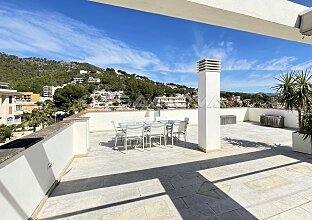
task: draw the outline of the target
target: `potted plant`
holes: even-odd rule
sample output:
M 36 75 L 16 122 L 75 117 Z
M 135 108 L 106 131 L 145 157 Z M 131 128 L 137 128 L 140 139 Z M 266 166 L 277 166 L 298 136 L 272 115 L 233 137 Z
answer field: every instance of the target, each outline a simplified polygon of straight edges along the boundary
M 293 133 L 292 138 L 293 150 L 299 152 L 312 154 L 311 143 L 311 137 L 309 128 L 311 128 L 312 119 L 310 119 L 311 115 L 312 103 L 312 86 L 310 82 L 312 78 L 312 76 L 308 70 L 299 72 L 293 71 L 289 73 L 284 74 L 278 79 L 279 83 L 273 88 L 276 89 L 280 96 L 280 102 L 286 109 L 291 111 L 296 110 L 298 113 L 298 121 L 299 131 Z
M 312 111 L 308 111 L 310 112 L 306 112 L 303 116 L 302 121 L 303 122 L 302 127 L 300 130 L 300 132 L 294 132 L 292 136 L 293 144 L 293 150 L 296 151 L 309 154 L 312 154 Z

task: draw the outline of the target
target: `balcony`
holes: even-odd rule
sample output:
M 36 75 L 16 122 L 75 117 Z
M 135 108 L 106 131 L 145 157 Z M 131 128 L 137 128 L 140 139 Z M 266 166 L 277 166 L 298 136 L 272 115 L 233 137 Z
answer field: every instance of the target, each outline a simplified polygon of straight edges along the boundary
M 237 116 L 238 124 L 221 126 L 221 150 L 205 153 L 197 150 L 197 110 L 169 110 L 160 112 L 162 117 L 171 118 L 189 117 L 188 140 L 186 146 L 182 141 L 172 146 L 162 147 L 155 143 L 151 150 L 132 149 L 126 154 L 122 151 L 112 150 L 114 133 L 110 124 L 111 120 L 129 117 L 134 120 L 144 117 L 145 112 L 100 112 L 88 113 L 80 118 L 75 117 L 61 123 L 62 129 L 55 125 L 42 130 L 49 130 L 47 137 L 40 133 L 35 136 L 44 138 L 32 146 L 0 164 L 1 170 L 0 175 L 4 198 L 4 208 L 0 208 L 5 217 L 9 211 L 17 213 L 15 219 L 27 219 L 31 214 L 39 219 L 212 219 L 311 219 L 312 193 L 312 168 L 310 156 L 293 152 L 291 148 L 291 137 L 293 129 L 272 128 L 259 126 L 259 116 L 264 113 L 285 115 L 285 126 L 296 127 L 296 114 L 280 110 L 236 108 L 234 109 L 222 109 L 221 114 Z M 4 173 L 13 170 L 20 154 L 24 154 L 31 170 L 25 169 L 29 174 L 26 179 L 25 172 L 16 172 L 5 178 Z M 37 156 L 41 155 L 40 160 L 25 154 L 37 150 Z M 61 180 L 57 186 L 53 180 Z M 20 178 L 24 181 L 12 181 Z M 82 136 L 90 131 L 90 135 Z M 48 168 L 52 165 L 52 173 Z M 50 178 L 49 182 L 43 178 Z M 24 193 L 23 197 L 17 193 Z

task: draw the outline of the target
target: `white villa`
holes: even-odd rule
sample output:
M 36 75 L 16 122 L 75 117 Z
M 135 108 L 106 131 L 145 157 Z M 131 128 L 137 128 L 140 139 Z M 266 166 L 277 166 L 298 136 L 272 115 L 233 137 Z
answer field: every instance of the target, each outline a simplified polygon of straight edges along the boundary
M 154 102 L 157 107 L 162 107 L 163 104 L 167 106 L 169 108 L 187 108 L 187 106 L 186 97 L 182 95 L 178 95 L 180 96 L 170 97 L 163 96 L 161 97 L 156 97 L 154 98 Z

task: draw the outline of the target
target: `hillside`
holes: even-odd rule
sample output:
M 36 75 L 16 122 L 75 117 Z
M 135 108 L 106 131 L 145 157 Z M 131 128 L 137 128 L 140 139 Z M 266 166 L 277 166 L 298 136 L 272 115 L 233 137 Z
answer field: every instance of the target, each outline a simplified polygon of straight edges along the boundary
M 19 58 L 16 56 L 0 53 L 0 81 L 8 82 L 15 89 L 22 91 L 30 91 L 38 93 L 42 93 L 42 87 L 45 85 L 54 85 L 52 86 L 61 85 L 69 81 L 78 74 L 80 69 L 100 70 L 100 68 L 94 66 L 86 63 L 56 61 L 52 60 L 37 58 L 33 57 L 29 58 Z
M 89 90 L 98 89 L 104 89 L 112 91 L 123 90 L 129 95 L 132 100 L 136 99 L 139 95 L 143 94 L 147 99 L 151 99 L 156 96 L 166 95 L 173 95 L 177 93 L 186 94 L 193 94 L 195 89 L 180 85 L 172 84 L 165 85 L 165 84 L 153 81 L 143 76 L 139 76 L 135 74 L 129 74 L 121 70 L 116 71 L 111 68 L 103 69 L 87 63 L 71 62 L 57 61 L 33 57 L 27 58 L 22 58 L 12 55 L 8 55 L 4 53 L 0 53 L 0 81 L 8 82 L 13 89 L 17 89 L 19 91 L 30 91 L 41 94 L 43 85 L 51 85 L 55 86 L 70 82 L 74 76 L 80 76 L 79 70 L 86 70 L 101 73 L 93 73 L 91 76 L 101 78 L 101 83 L 97 85 L 91 84 L 84 84 Z M 86 74 L 82 77 L 88 78 L 90 74 Z

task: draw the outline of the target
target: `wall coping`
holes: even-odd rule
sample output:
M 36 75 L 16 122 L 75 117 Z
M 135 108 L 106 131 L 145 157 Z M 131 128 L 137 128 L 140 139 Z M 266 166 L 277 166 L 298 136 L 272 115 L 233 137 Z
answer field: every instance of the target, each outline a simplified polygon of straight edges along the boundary
M 18 157 L 19 154 L 25 150 L 31 147 L 40 142 L 42 142 L 46 141 L 70 126 L 75 122 L 78 121 L 86 121 L 90 118 L 86 117 L 81 118 L 79 113 L 77 116 L 71 117 L 47 127 L 26 136 L 16 139 L 5 144 L 0 146 L 0 164 L 1 164 L 14 157 Z

